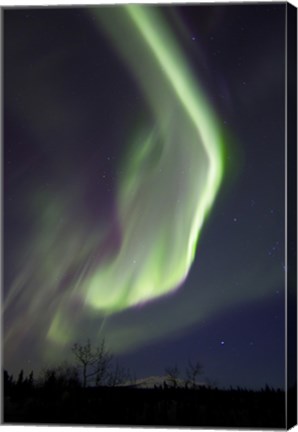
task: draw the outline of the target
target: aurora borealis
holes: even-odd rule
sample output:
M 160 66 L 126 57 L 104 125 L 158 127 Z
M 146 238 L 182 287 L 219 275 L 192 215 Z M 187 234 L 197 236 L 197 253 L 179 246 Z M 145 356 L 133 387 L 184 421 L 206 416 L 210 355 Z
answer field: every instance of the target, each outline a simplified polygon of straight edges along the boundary
M 119 17 L 113 12 L 98 11 L 99 20 L 109 29 L 113 29 L 113 21 L 117 19 L 124 24 L 120 32 L 117 25 L 115 40 L 121 40 L 117 34 L 121 33 L 128 34 L 124 49 L 127 64 L 133 67 L 132 71 L 138 79 L 153 113 L 153 124 L 148 131 L 143 132 L 144 137 L 137 140 L 125 166 L 118 193 L 119 213 L 118 218 L 122 238 L 119 250 L 108 264 L 98 268 L 86 282 L 87 302 L 92 307 L 105 311 L 121 309 L 149 300 L 172 290 L 185 279 L 195 254 L 195 246 L 207 213 L 213 202 L 222 176 L 222 145 L 218 126 L 210 111 L 208 104 L 202 93 L 195 90 L 197 86 L 187 69 L 187 63 L 174 44 L 172 33 L 165 33 L 166 23 L 161 18 L 159 11 L 139 5 L 130 5 L 119 10 Z M 134 59 L 136 40 L 146 54 L 140 68 Z M 125 26 L 125 13 L 129 15 L 130 21 Z
M 273 67 L 267 78 L 268 89 L 261 86 L 257 76 L 267 77 L 269 65 L 279 64 L 283 50 L 266 51 L 270 39 L 267 32 L 257 54 L 250 48 L 263 29 L 253 10 L 247 15 L 238 7 L 167 7 L 132 5 L 115 7 L 7 9 L 4 14 L 5 105 L 4 169 L 4 361 L 18 368 L 20 353 L 31 366 L 64 358 L 72 343 L 89 337 L 95 342 L 104 336 L 112 351 L 133 364 L 139 363 L 139 374 L 152 373 L 142 359 L 147 348 L 158 352 L 160 344 L 170 348 L 177 337 L 181 345 L 191 337 L 189 357 L 196 349 L 207 363 L 211 357 L 207 334 L 201 334 L 207 324 L 211 340 L 213 322 L 227 312 L 231 318 L 246 305 L 256 304 L 263 310 L 265 302 L 278 311 L 278 334 L 282 333 L 282 305 L 284 269 L 283 247 L 283 154 L 277 138 L 283 134 L 283 125 L 278 123 L 282 93 L 282 69 Z M 271 6 L 267 12 L 261 8 L 260 15 L 269 15 L 267 26 L 283 34 L 278 10 Z M 282 357 L 282 337 L 269 353 L 277 352 L 276 368 L 280 384 Z M 242 33 L 241 26 L 248 28 L 251 39 L 244 39 L 240 55 L 233 44 Z M 233 60 L 245 55 L 252 71 L 239 67 L 239 84 Z M 246 349 L 253 350 L 258 331 L 251 331 Z M 272 88 L 277 88 L 268 113 L 264 108 Z M 162 353 L 154 368 L 162 371 L 166 356 Z M 221 350 L 228 344 L 223 334 L 217 344 Z M 221 37 L 225 23 L 234 23 L 226 35 Z M 226 46 L 226 58 L 219 62 L 220 53 Z M 268 316 L 255 322 L 266 322 L 273 313 L 270 309 Z M 256 118 L 251 115 L 251 106 L 255 106 Z M 180 362 L 180 351 L 172 356 Z M 230 357 L 238 350 L 235 342 Z M 222 46 L 214 49 L 214 39 Z M 266 330 L 260 334 L 268 341 Z M 249 24 L 236 24 L 240 19 Z

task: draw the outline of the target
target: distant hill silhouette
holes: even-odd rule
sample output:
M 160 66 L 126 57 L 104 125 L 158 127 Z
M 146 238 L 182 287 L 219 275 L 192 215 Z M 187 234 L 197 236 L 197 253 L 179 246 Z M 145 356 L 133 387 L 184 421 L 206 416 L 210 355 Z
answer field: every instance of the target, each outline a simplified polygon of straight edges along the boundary
M 170 378 L 169 379 L 166 375 L 162 376 L 151 376 L 130 381 L 126 381 L 126 382 L 119 385 L 119 387 L 127 387 L 136 388 L 151 389 L 157 387 L 169 387 L 169 388 L 173 387 L 173 383 Z M 190 383 L 186 380 L 177 378 L 176 383 L 176 387 L 181 388 L 185 388 L 189 386 L 190 387 Z M 197 387 L 205 385 L 203 382 L 197 382 L 196 385 Z

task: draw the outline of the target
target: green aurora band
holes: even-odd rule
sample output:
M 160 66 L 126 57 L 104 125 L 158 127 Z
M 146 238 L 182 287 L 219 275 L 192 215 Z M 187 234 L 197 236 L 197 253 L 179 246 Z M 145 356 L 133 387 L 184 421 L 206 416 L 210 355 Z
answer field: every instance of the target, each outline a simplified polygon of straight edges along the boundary
M 129 16 L 122 19 L 122 26 L 115 25 L 115 12 L 103 12 L 98 10 L 99 25 L 104 25 L 116 46 L 135 76 L 153 113 L 154 126 L 144 139 L 136 142 L 124 169 L 123 179 L 119 187 L 119 216 L 123 239 L 119 252 L 112 261 L 97 269 L 85 280 L 86 300 L 91 307 L 108 312 L 123 309 L 154 298 L 172 291 L 186 278 L 195 255 L 196 246 L 203 224 L 216 196 L 223 174 L 222 142 L 217 122 L 204 95 L 191 73 L 174 37 L 157 8 L 138 5 L 128 5 L 119 12 Z M 124 44 L 120 34 L 129 35 Z M 135 54 L 142 52 L 142 57 Z
M 159 7 L 131 5 L 130 6 L 90 8 L 92 20 L 99 32 L 103 32 L 123 60 L 141 92 L 150 114 L 145 122 L 137 118 L 133 137 L 123 137 L 123 147 L 131 149 L 124 157 L 117 195 L 117 221 L 121 234 L 119 249 L 99 260 L 98 251 L 102 250 L 108 225 L 99 220 L 96 232 L 87 224 L 80 224 L 71 217 L 80 209 L 78 202 L 83 188 L 79 182 L 46 192 L 32 194 L 33 210 L 36 223 L 29 243 L 15 258 L 19 268 L 4 301 L 4 311 L 10 310 L 5 323 L 5 354 L 8 359 L 27 334 L 33 332 L 40 338 L 61 346 L 73 341 L 86 317 L 106 317 L 174 291 L 186 278 L 194 258 L 201 230 L 216 197 L 223 175 L 224 146 L 218 121 L 210 105 L 179 46 L 174 33 Z M 46 119 L 37 117 L 36 135 L 39 142 L 45 143 Z M 56 177 L 65 178 L 67 158 L 56 170 Z M 55 112 L 55 102 L 49 92 L 48 111 Z M 63 104 L 62 100 L 60 110 L 63 117 Z M 10 323 L 9 316 L 17 317 Z

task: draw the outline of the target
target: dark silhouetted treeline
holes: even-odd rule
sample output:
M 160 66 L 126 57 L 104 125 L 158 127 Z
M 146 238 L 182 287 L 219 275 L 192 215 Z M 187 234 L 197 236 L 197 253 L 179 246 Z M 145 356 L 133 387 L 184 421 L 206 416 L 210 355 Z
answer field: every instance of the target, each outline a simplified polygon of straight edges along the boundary
M 68 365 L 62 368 L 55 368 L 44 371 L 41 378 L 35 379 L 32 371 L 26 378 L 21 370 L 19 377 L 13 378 L 8 372 L 4 370 L 3 385 L 4 397 L 3 422 L 13 424 L 66 424 L 164 426 L 213 427 L 285 428 L 285 392 L 267 387 L 259 391 L 251 391 L 240 388 L 227 390 L 202 386 L 196 388 L 163 386 L 147 389 L 101 385 L 89 387 L 84 386 L 75 369 Z

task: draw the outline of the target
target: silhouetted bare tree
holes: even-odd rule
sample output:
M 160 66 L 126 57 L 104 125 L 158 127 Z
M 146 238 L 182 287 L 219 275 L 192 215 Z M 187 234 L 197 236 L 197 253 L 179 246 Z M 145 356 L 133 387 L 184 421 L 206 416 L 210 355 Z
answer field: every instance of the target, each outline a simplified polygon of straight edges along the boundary
M 192 363 L 189 359 L 188 364 L 188 365 L 186 369 L 186 373 L 187 381 L 192 387 L 196 387 L 198 385 L 197 378 L 202 374 L 203 368 L 201 364 L 197 361 L 196 363 Z
M 177 386 L 179 379 L 180 372 L 177 366 L 175 366 L 177 365 L 165 368 L 166 377 L 167 379 L 173 387 L 177 387 Z
M 88 339 L 86 344 L 84 345 L 77 343 L 73 344 L 72 351 L 82 369 L 83 387 L 86 387 L 88 383 L 92 379 L 95 384 L 98 385 L 102 384 L 107 379 L 113 357 L 106 348 L 104 338 L 98 347 L 92 348 L 90 340 Z

